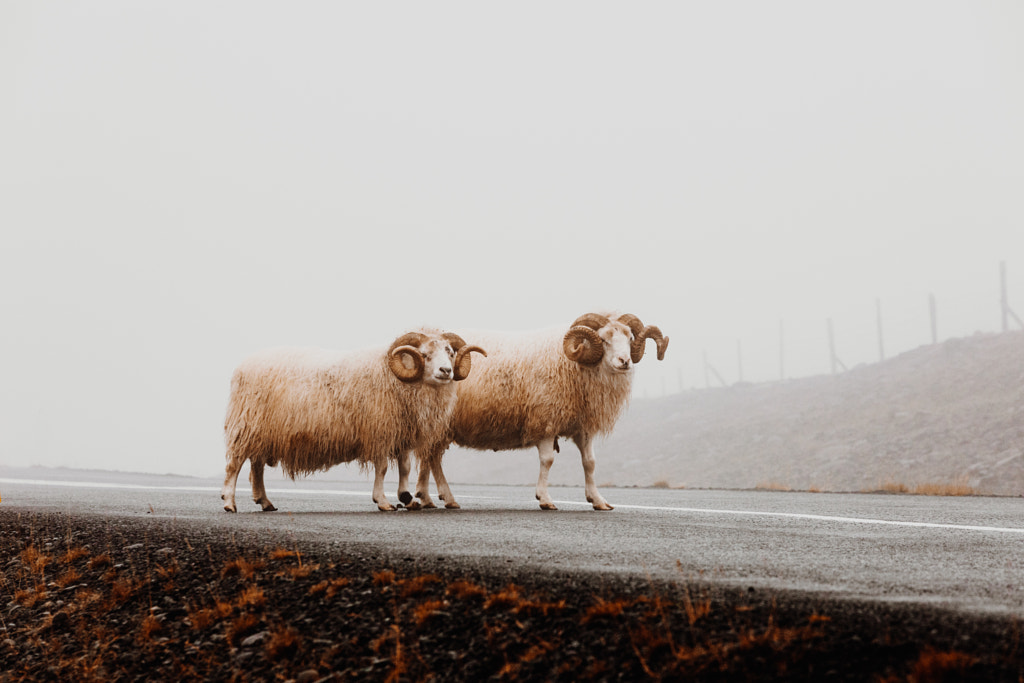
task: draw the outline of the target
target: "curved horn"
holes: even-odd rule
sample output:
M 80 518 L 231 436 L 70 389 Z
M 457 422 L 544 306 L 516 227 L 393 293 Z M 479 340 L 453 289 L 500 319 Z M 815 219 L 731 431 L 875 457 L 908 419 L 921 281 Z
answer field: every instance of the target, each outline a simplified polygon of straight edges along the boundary
M 638 317 L 632 314 L 623 314 L 618 317 L 618 321 L 628 326 L 633 334 L 633 339 L 630 344 L 630 351 L 631 359 L 634 364 L 640 362 L 644 354 L 645 348 L 645 327 Z
M 587 366 L 599 364 L 604 354 L 602 339 L 592 327 L 580 323 L 570 328 L 563 338 L 563 351 L 570 360 Z
M 594 313 L 588 313 L 579 317 L 572 323 L 571 327 L 584 326 L 596 331 L 608 324 L 609 320 L 608 318 L 602 315 Z
M 669 343 L 669 337 L 663 336 L 661 330 L 656 326 L 646 326 L 643 333 L 645 339 L 653 339 L 656 341 L 657 353 L 657 358 L 659 361 L 664 359 L 664 356 Z
M 470 353 L 477 352 L 486 357 L 487 355 L 486 351 L 478 346 L 469 346 L 464 343 L 459 347 L 453 364 L 454 368 L 453 381 L 459 381 L 464 380 L 469 376 L 471 368 L 471 358 Z M 454 348 L 454 341 L 452 343 Z
M 396 377 L 403 382 L 409 383 L 418 381 L 423 378 L 425 362 L 422 355 L 416 347 L 405 345 L 393 349 L 388 358 L 389 367 Z M 413 360 L 413 368 L 407 368 L 403 361 L 403 355 Z
M 424 359 L 418 348 L 424 339 L 424 335 L 417 333 L 407 333 L 397 338 L 388 349 L 387 358 L 389 368 L 398 379 L 407 383 L 418 381 L 422 379 L 425 364 Z M 408 368 L 403 361 L 403 356 L 410 358 L 413 363 L 413 368 Z
M 442 337 L 447 340 L 457 354 L 458 350 L 467 344 L 464 339 L 458 335 L 452 332 L 446 332 L 441 335 Z

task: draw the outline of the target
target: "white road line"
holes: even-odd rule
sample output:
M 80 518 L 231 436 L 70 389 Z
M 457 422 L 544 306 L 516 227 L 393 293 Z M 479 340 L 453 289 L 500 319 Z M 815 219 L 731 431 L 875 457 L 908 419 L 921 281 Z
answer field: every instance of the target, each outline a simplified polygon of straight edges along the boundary
M 661 506 L 625 505 L 616 504 L 615 508 L 707 514 L 747 516 L 775 517 L 856 524 L 880 525 L 992 532 L 1024 534 L 1024 528 L 1014 528 L 934 523 L 833 516 L 797 513 L 733 510 L 693 508 Z M 579 505 L 590 507 L 591 503 L 574 501 L 554 501 L 559 505 Z
M 712 509 L 663 506 L 653 506 L 617 504 L 615 508 L 701 514 L 786 518 L 854 524 L 877 525 L 1005 533 L 1024 534 L 1024 528 L 981 526 L 834 516 L 797 513 Z M 14 479 L 0 478 L 0 484 L 19 484 L 66 487 L 150 490 L 219 492 L 220 487 L 200 486 L 163 486 L 98 482 Z M 268 493 L 355 496 L 365 496 L 369 492 L 325 489 L 268 489 Z M 589 502 L 555 500 L 556 505 L 591 507 Z M 498 500 L 498 498 L 481 496 L 462 496 L 463 498 L 481 500 Z

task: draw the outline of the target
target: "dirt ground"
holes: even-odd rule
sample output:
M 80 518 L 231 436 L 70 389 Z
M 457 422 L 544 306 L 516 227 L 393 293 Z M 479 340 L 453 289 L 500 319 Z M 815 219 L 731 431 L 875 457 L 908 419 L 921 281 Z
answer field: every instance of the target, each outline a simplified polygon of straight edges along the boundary
M 124 519 L 22 511 L 9 507 L 0 510 L 0 681 L 142 681 L 165 680 L 254 681 L 588 680 L 787 681 L 1024 681 L 1024 648 L 1019 621 L 904 605 L 842 601 L 750 589 L 723 589 L 697 583 L 610 579 L 581 573 L 522 573 L 514 563 L 498 569 L 385 555 L 368 544 L 324 547 L 276 538 L 222 538 L 199 524 L 143 518 Z

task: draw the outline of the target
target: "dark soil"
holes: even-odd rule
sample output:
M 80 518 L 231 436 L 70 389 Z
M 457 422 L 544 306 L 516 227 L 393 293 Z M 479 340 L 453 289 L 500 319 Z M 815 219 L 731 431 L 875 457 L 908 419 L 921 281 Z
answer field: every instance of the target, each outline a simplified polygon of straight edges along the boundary
M 317 680 L 675 680 L 1024 681 L 1024 655 L 1019 620 L 976 616 L 918 606 L 860 602 L 681 582 L 663 583 L 601 576 L 517 570 L 514 561 L 495 569 L 386 555 L 367 543 L 327 546 L 272 537 L 224 537 L 199 524 L 138 517 L 123 519 L 5 510 L 0 511 L 0 681 Z

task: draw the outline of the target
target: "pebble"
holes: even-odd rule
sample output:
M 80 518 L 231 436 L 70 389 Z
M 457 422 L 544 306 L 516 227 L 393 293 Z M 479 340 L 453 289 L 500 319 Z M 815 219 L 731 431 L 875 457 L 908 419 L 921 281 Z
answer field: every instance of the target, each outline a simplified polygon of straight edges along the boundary
M 313 683 L 320 678 L 318 670 L 309 669 L 301 672 L 296 676 L 295 683 Z
M 264 641 L 268 634 L 266 631 L 262 631 L 245 638 L 241 643 L 241 647 L 252 647 L 260 644 Z

